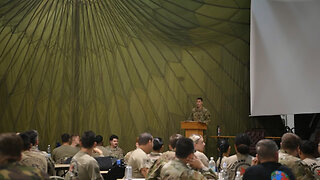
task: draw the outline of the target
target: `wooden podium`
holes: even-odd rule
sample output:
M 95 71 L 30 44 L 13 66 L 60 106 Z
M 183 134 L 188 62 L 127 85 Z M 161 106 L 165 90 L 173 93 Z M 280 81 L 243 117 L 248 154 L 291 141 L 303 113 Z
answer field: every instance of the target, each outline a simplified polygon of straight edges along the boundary
M 202 122 L 192 121 L 185 121 L 181 122 L 181 129 L 184 129 L 185 131 L 185 137 L 188 137 L 193 134 L 197 134 L 203 136 L 203 130 L 206 130 L 207 128 L 207 124 Z

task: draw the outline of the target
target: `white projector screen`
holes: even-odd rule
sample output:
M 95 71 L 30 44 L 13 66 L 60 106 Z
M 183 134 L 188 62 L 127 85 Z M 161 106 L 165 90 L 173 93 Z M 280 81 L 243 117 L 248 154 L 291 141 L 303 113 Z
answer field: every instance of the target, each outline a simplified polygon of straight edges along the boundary
M 250 78 L 251 100 L 251 116 L 268 115 L 289 114 L 312 113 L 320 113 L 320 0 L 251 0 L 251 33 L 250 56 Z

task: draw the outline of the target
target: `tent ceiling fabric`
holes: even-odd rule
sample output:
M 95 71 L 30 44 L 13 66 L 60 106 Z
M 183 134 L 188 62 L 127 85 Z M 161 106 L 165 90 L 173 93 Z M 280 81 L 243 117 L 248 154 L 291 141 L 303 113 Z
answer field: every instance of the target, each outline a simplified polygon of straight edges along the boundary
M 127 1 L 115 0 L 67 0 L 63 1 L 53 0 L 48 1 L 34 0 L 0 0 L 0 131 L 23 131 L 29 129 L 38 129 L 43 139 L 52 144 L 59 140 L 59 135 L 65 132 L 79 133 L 89 129 L 108 137 L 112 133 L 118 134 L 121 139 L 131 140 L 133 144 L 123 144 L 125 149 L 133 148 L 135 136 L 146 130 L 166 139 L 173 133 L 180 132 L 180 122 L 188 117 L 196 97 L 203 97 L 205 106 L 211 111 L 212 121 L 209 126 L 208 135 L 215 135 L 215 126 L 219 124 L 229 133 L 234 133 L 240 129 L 245 129 L 248 124 L 249 104 L 249 45 L 250 23 L 250 0 L 132 0 Z

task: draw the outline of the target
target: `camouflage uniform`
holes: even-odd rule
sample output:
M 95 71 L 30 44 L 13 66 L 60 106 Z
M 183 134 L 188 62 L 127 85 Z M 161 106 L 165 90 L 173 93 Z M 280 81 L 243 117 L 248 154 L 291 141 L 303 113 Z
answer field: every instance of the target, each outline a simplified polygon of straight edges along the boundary
M 22 152 L 22 157 L 19 163 L 22 165 L 24 165 L 30 167 L 34 167 L 46 173 L 47 173 L 48 168 L 46 158 L 41 154 L 31 151 L 27 150 Z
M 67 159 L 74 156 L 78 151 L 78 149 L 73 147 L 69 145 L 61 145 L 60 147 L 56 148 L 52 151 L 52 157 L 56 164 L 57 163 L 64 163 L 66 159 Z
M 103 178 L 101 174 L 100 175 L 100 171 L 98 163 L 93 157 L 86 153 L 82 151 L 80 151 L 72 158 L 69 171 L 66 176 L 66 179 L 88 180 L 92 179 L 97 180 L 103 180 Z
M 148 155 L 151 161 L 151 164 L 155 164 L 154 163 L 162 154 L 163 153 L 152 152 L 149 154 Z
M 50 175 L 54 175 L 55 173 L 54 162 L 53 160 L 46 152 L 38 150 L 39 149 L 35 146 L 31 146 L 33 147 L 29 150 L 31 151 L 39 154 L 39 156 L 41 155 L 45 157 L 46 158 L 47 166 L 47 173 Z
M 18 163 L 8 163 L 10 164 L 2 165 L 0 167 L 0 179 L 3 180 L 9 179 L 12 180 L 19 180 L 23 179 L 28 180 L 48 180 L 49 178 L 49 176 L 45 173 L 37 168 L 19 165 Z
M 242 175 L 244 174 L 246 169 L 251 166 L 252 161 L 253 157 L 250 155 L 245 155 L 238 153 L 234 155 L 221 160 L 221 164 L 222 166 L 225 161 L 227 164 L 227 170 L 229 179 L 234 179 L 237 171 L 240 171 L 241 176 Z
M 153 180 L 160 179 L 160 173 L 162 168 L 165 164 L 171 160 L 172 160 L 176 159 L 174 151 L 166 151 L 168 152 L 164 152 L 153 164 L 149 170 L 147 175 L 146 179 Z
M 203 163 L 204 166 L 208 167 L 209 161 L 206 155 L 203 153 L 199 151 L 197 151 L 193 154 Z
M 110 156 L 115 157 L 119 159 L 123 159 L 124 158 L 123 154 L 124 154 L 122 149 L 120 147 L 112 148 L 111 146 L 107 146 L 106 148 L 107 154 L 106 156 Z
M 279 152 L 279 163 L 288 167 L 291 169 L 296 178 L 296 180 L 309 180 L 314 179 L 312 172 L 309 169 L 307 165 L 303 164 L 301 160 L 298 158 L 288 154 L 284 150 L 280 149 Z
M 96 146 L 96 148 L 102 151 L 102 155 L 101 155 L 98 153 L 93 153 L 93 155 L 91 156 L 96 157 L 103 157 L 108 156 L 108 152 L 105 147 L 101 146 Z
M 124 160 L 127 164 L 128 163 L 128 159 L 129 161 L 131 155 L 134 150 L 130 151 L 125 155 Z
M 320 162 L 315 159 L 305 158 L 307 159 L 302 160 L 302 164 L 307 165 L 309 168 L 311 172 L 313 172 L 315 179 L 320 179 Z
M 211 117 L 210 113 L 205 107 L 199 108 L 195 107 L 197 108 L 193 108 L 192 111 L 191 116 L 190 114 L 189 120 L 193 121 L 197 121 L 207 123 L 210 121 L 210 115 Z
M 150 169 L 149 168 L 152 166 L 150 158 L 147 155 L 142 149 L 138 148 L 137 149 L 133 151 L 128 161 L 128 165 L 132 166 L 132 177 L 135 178 L 144 178 L 144 177 L 140 170 L 144 168 Z
M 174 159 L 176 160 L 171 160 L 166 164 L 162 167 L 160 175 L 161 179 L 166 180 L 174 180 L 178 179 L 189 180 L 200 180 L 213 179 L 217 179 L 217 177 L 207 169 L 206 171 L 201 172 L 194 170 L 190 168 L 180 160 L 178 159 Z

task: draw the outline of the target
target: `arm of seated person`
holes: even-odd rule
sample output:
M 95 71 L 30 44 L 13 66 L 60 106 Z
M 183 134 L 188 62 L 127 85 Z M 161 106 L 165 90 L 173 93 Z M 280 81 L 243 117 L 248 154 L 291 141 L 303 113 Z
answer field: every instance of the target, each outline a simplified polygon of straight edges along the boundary
M 146 177 L 148 173 L 149 169 L 150 168 L 141 168 L 140 171 L 143 176 Z

